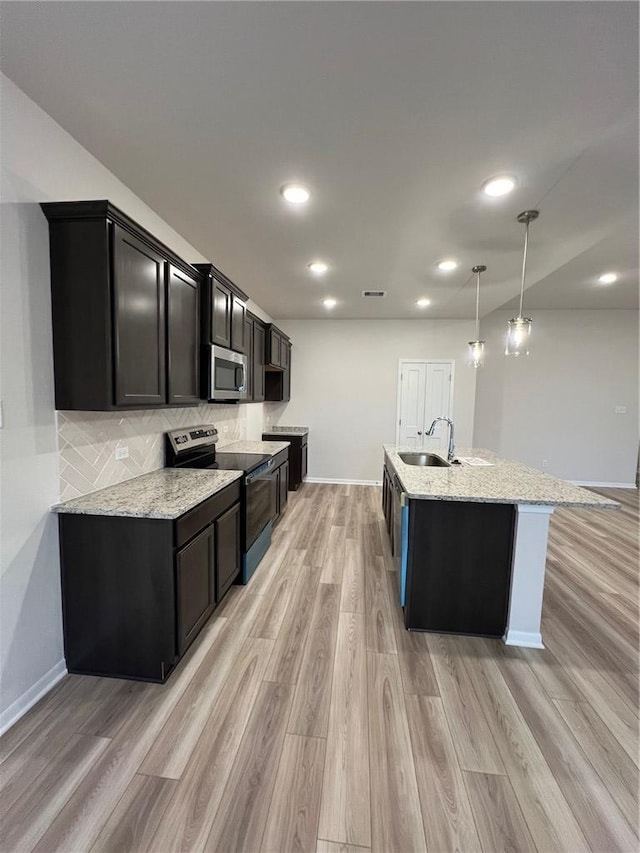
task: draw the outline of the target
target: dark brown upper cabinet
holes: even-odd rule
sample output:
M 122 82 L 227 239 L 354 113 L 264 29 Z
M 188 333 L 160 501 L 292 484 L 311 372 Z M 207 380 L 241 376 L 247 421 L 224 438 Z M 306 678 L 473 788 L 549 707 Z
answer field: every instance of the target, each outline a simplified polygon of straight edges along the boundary
M 246 348 L 247 361 L 246 382 L 246 398 L 240 402 L 254 402 L 253 395 L 254 382 L 253 377 L 254 372 L 253 351 L 253 325 L 254 323 L 253 316 L 247 312 L 245 320 L 245 338 L 247 343 Z
M 201 336 L 203 342 L 220 346 L 245 354 L 247 346 L 245 324 L 247 295 L 212 264 L 194 264 L 195 268 L 199 271 L 203 278 L 201 293 Z
M 290 401 L 290 376 L 291 342 L 287 335 L 275 326 L 271 324 L 266 327 L 265 370 L 265 401 Z
M 137 409 L 197 403 L 199 275 L 192 267 L 107 200 L 49 203 L 40 205 L 49 221 L 54 358 L 55 404 L 58 410 L 90 410 Z
M 252 360 L 253 364 L 252 377 L 252 398 L 253 402 L 261 402 L 265 400 L 265 326 L 260 320 L 254 317 L 253 320 L 253 356 Z
M 176 405 L 198 404 L 199 400 L 199 354 L 198 350 L 199 332 L 199 278 L 195 272 L 191 275 L 170 264 L 169 269 L 167 290 L 168 332 L 168 403 Z

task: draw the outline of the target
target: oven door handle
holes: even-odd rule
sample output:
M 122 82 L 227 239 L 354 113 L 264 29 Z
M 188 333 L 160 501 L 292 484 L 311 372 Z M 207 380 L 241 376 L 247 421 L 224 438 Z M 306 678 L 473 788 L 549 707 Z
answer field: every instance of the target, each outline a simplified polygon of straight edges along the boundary
M 245 484 L 249 484 L 255 479 L 261 476 L 266 473 L 271 469 L 273 464 L 273 460 L 271 459 L 265 463 L 258 469 L 252 472 L 245 477 Z

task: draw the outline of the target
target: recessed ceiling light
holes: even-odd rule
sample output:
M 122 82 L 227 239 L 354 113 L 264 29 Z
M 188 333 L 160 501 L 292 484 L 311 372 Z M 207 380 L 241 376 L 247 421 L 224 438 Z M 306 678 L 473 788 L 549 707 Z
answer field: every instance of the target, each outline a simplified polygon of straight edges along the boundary
M 489 179 L 484 183 L 482 188 L 485 194 L 491 197 L 499 197 L 508 194 L 515 188 L 516 184 L 515 178 L 508 175 L 502 175 Z
M 292 204 L 298 205 L 306 203 L 310 198 L 311 194 L 308 188 L 301 184 L 291 183 L 283 186 L 280 191 L 284 199 L 288 202 Z
M 331 298 L 328 298 L 323 301 L 323 305 L 328 309 L 332 309 L 337 303 L 335 299 Z
M 324 275 L 328 271 L 328 266 L 325 262 L 319 261 L 312 261 L 307 266 L 309 271 L 315 275 L 320 276 Z
M 601 274 L 598 280 L 601 284 L 611 284 L 615 282 L 618 278 L 617 274 L 612 272 Z
M 423 308 L 427 307 L 431 304 L 429 299 L 425 298 L 422 298 L 417 300 L 416 304 L 419 308 Z
M 451 271 L 457 268 L 457 262 L 452 259 L 441 260 L 437 265 L 438 269 L 445 271 Z

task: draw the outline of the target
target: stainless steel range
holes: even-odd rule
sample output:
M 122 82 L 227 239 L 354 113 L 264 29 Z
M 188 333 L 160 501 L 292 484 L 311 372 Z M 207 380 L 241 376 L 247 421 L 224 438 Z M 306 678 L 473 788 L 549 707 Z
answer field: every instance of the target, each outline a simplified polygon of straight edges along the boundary
M 167 432 L 165 438 L 165 467 L 231 470 L 243 471 L 241 502 L 242 509 L 241 518 L 242 583 L 246 583 L 254 572 L 270 545 L 273 519 L 276 513 L 277 486 L 272 457 L 264 454 L 217 452 L 218 432 L 214 425 L 207 424 Z

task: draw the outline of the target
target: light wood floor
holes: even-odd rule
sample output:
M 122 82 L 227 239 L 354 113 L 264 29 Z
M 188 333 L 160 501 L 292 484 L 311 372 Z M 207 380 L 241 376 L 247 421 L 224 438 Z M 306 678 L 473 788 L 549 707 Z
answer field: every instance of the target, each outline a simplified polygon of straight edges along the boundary
M 493 641 L 403 631 L 377 488 L 307 484 L 292 500 L 267 557 L 248 586 L 234 588 L 218 616 L 211 621 L 165 686 L 69 675 L 0 741 L 1 850 L 6 851 L 235 851 L 312 851 L 338 853 L 429 851 L 636 851 L 638 798 L 638 493 L 608 491 L 625 505 L 620 512 L 558 510 L 552 518 L 543 629 L 545 651 L 515 650 Z

